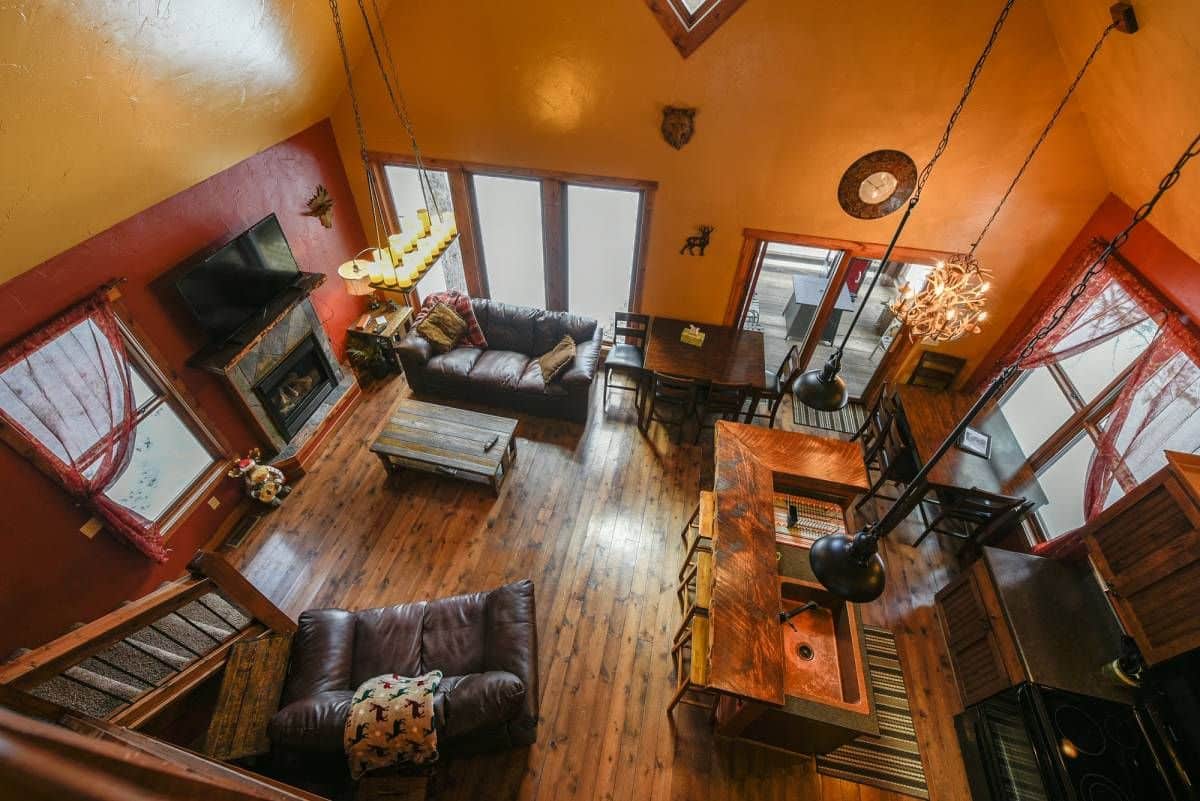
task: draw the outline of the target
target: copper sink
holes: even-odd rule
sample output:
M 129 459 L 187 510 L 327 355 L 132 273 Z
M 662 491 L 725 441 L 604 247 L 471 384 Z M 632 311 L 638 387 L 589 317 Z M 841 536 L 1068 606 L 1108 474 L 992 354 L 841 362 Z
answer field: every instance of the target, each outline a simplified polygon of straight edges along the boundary
M 870 706 L 867 694 L 856 609 L 850 604 L 834 596 L 818 584 L 790 578 L 780 578 L 781 610 L 787 610 L 808 602 L 814 602 L 818 605 L 781 624 L 785 657 L 785 695 L 809 700 L 869 714 Z

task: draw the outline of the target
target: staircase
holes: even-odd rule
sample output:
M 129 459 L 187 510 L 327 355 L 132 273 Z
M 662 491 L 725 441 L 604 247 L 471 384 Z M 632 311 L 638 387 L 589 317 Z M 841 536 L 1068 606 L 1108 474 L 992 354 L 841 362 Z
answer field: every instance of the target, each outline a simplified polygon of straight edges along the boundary
M 193 562 L 189 574 L 90 623 L 79 625 L 61 637 L 37 649 L 22 651 L 0 666 L 0 686 L 48 703 L 52 709 L 137 728 L 172 704 L 182 701 L 189 692 L 222 669 L 233 645 L 273 631 L 293 632 L 296 625 L 218 555 L 202 551 Z

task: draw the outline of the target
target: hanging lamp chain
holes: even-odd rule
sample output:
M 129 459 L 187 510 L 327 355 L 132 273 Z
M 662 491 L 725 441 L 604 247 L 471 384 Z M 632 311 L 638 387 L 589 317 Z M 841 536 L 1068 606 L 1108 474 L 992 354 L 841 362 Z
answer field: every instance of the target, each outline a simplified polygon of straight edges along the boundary
M 424 167 L 423 160 L 413 127 L 399 85 L 398 76 L 377 4 L 375 10 L 379 35 L 378 40 L 371 22 L 363 0 L 357 0 L 375 62 L 378 67 L 391 105 L 397 117 L 408 134 L 416 162 L 423 196 L 428 205 L 432 205 L 440 220 L 442 214 L 427 172 Z M 389 76 L 380 48 L 379 39 L 382 39 L 394 75 Z
M 1155 194 L 1136 210 L 1131 220 L 1124 229 L 1113 237 L 1072 288 L 1064 302 L 1054 310 L 1047 322 L 1041 327 L 1024 347 L 1015 361 L 1006 370 L 1014 373 L 1017 366 L 1031 355 L 1039 342 L 1047 338 L 1086 289 L 1089 282 L 1102 271 L 1110 257 L 1126 243 L 1132 231 L 1148 217 L 1165 193 L 1180 179 L 1182 171 L 1189 161 L 1200 155 L 1200 134 L 1197 134 L 1169 172 L 1162 179 Z
M 1007 0 L 996 20 L 989 37 L 979 57 L 972 68 L 959 100 L 949 117 L 943 135 L 930 159 L 923 168 L 919 175 L 915 190 L 909 201 L 910 208 L 916 206 L 926 183 L 929 179 L 936 164 L 948 147 L 952 132 L 971 94 L 987 60 L 1015 3 L 1015 0 Z
M 968 254 L 973 256 L 977 248 L 985 237 L 1015 188 L 1046 139 L 1089 68 L 1099 53 L 1111 33 L 1119 27 L 1115 21 L 1105 28 L 1051 116 L 989 218 L 970 247 Z
M 830 363 L 836 367 L 840 366 L 842 355 L 857 322 L 866 306 L 866 301 L 870 296 L 885 268 L 904 228 L 920 200 L 922 192 L 936 165 L 948 147 L 953 130 L 967 102 L 1016 1 L 1007 0 L 993 26 L 988 39 L 972 69 L 958 101 L 950 115 L 941 138 L 932 155 L 921 171 L 914 191 L 885 251 L 880 260 L 880 266 L 875 272 L 858 306 L 840 345 L 830 357 Z
M 359 146 L 360 156 L 366 176 L 376 245 L 382 245 L 381 231 L 387 228 L 383 225 L 381 200 L 369 159 L 366 143 L 365 129 L 357 96 L 354 85 L 347 44 L 346 44 L 338 0 L 328 0 L 339 45 L 342 64 L 348 88 Z

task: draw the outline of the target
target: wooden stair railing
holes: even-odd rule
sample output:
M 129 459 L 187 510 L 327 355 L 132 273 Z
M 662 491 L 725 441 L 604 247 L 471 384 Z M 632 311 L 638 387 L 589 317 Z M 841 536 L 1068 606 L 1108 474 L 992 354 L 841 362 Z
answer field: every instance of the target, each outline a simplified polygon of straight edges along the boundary
M 0 666 L 0 703 L 27 714 L 56 719 L 65 711 L 134 728 L 141 727 L 222 669 L 234 645 L 274 632 L 291 636 L 297 624 L 263 595 L 220 554 L 201 550 L 189 565 L 189 574 Z
M 148 736 L 106 722 L 67 716 L 64 726 L 51 725 L 0 708 L 0 796 L 23 799 L 65 801 L 219 801 L 326 801 L 321 797 L 209 759 Z

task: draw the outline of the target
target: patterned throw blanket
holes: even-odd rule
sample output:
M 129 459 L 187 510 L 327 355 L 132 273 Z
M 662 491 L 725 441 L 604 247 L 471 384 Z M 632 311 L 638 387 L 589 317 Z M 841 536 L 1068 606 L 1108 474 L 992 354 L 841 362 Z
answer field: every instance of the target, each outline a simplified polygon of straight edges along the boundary
M 433 696 L 442 679 L 442 671 L 434 671 L 415 678 L 387 674 L 370 679 L 362 684 L 355 693 L 344 733 L 344 744 L 352 777 L 357 779 L 370 770 L 395 766 L 402 763 L 425 764 L 438 759 L 437 740 L 433 716 Z

